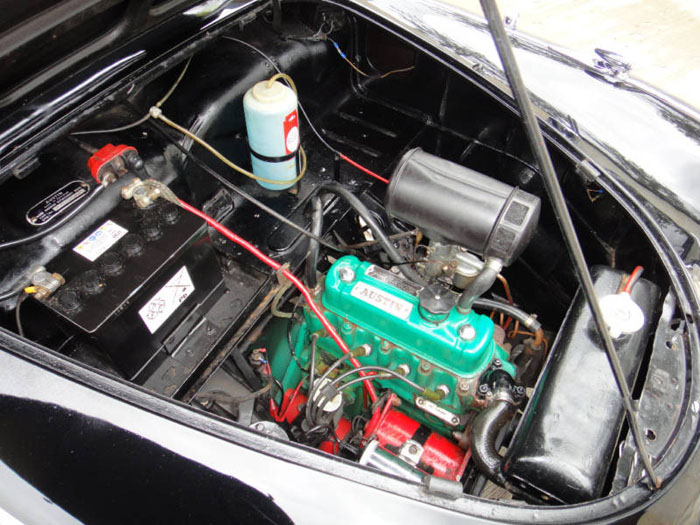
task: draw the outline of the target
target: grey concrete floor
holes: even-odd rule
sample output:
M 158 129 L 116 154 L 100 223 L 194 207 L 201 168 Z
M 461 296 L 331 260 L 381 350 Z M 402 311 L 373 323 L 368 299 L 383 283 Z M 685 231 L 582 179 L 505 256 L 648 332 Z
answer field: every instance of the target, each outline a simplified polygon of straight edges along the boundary
M 499 0 L 498 5 L 503 15 L 517 19 L 517 30 L 575 51 L 577 57 L 586 56 L 593 58 L 594 48 L 603 48 L 622 54 L 632 65 L 631 75 L 700 110 L 700 0 Z M 478 0 L 441 0 L 478 14 L 482 13 Z

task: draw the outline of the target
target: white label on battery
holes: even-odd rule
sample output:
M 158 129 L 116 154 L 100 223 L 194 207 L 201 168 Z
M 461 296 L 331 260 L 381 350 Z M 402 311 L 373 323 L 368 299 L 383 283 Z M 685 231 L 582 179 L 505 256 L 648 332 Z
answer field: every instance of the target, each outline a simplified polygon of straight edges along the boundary
M 90 261 L 93 262 L 111 247 L 129 231 L 110 220 L 108 220 L 72 249 Z
M 363 282 L 359 282 L 351 289 L 351 295 L 388 313 L 394 316 L 404 320 L 408 318 L 411 312 L 413 304 L 405 300 L 394 296 L 375 287 Z
M 154 333 L 191 294 L 195 289 L 186 267 L 183 266 L 139 311 L 139 314 L 151 333 Z

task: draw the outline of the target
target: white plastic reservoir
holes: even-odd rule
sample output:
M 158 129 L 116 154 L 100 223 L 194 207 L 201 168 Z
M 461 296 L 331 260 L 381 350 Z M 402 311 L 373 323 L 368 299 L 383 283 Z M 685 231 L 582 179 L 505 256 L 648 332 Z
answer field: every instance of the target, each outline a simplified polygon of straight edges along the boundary
M 300 143 L 297 107 L 297 98 L 293 90 L 276 80 L 268 88 L 268 81 L 263 81 L 256 84 L 246 92 L 243 102 L 246 125 L 251 155 L 252 168 L 255 175 L 269 179 L 281 181 L 293 181 L 298 174 L 297 155 Z M 272 184 L 258 181 L 261 186 L 275 191 L 291 187 L 293 183 L 281 184 Z

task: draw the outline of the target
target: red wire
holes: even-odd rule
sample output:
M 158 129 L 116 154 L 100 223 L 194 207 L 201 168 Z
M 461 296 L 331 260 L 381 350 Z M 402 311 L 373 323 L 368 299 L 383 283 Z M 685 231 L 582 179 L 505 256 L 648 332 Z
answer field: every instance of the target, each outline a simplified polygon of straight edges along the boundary
M 364 439 L 367 440 L 371 439 L 374 435 L 381 422 L 385 419 L 389 411 L 393 405 L 396 398 L 396 394 L 392 392 L 388 397 L 383 409 L 380 411 L 378 406 L 366 427 Z
M 347 157 L 345 154 L 339 153 L 340 158 L 370 176 L 387 184 L 389 183 L 389 180 L 368 169 Z
M 641 266 L 637 266 L 633 271 L 628 278 L 624 287 L 622 291 L 628 293 L 632 292 L 631 291 L 631 285 L 635 282 L 637 274 L 643 271 L 645 269 Z
M 300 291 L 309 306 L 333 340 L 337 343 L 341 350 L 346 354 L 350 353 L 350 349 L 338 334 L 334 328 L 320 310 L 314 301 L 310 292 L 302 282 L 293 274 L 287 270 L 282 268 L 281 264 L 275 261 L 263 253 L 257 248 L 250 243 L 227 228 L 206 214 L 182 200 L 178 199 L 180 204 L 184 209 L 206 221 L 210 226 L 230 240 L 241 246 L 261 261 L 276 271 L 281 271 L 284 276 Z M 377 399 L 377 395 L 373 385 L 368 381 L 362 381 L 373 403 Z M 361 366 L 355 357 L 351 357 L 350 361 L 356 369 Z M 365 372 L 360 372 L 361 377 L 367 375 Z
M 273 411 L 273 406 L 271 403 L 270 412 L 273 417 L 277 422 L 281 422 L 285 420 L 290 409 L 294 401 L 298 395 L 303 384 L 303 379 L 299 383 L 291 396 L 287 398 L 286 404 L 283 399 L 282 405 L 278 411 Z M 273 401 L 271 398 L 271 402 Z

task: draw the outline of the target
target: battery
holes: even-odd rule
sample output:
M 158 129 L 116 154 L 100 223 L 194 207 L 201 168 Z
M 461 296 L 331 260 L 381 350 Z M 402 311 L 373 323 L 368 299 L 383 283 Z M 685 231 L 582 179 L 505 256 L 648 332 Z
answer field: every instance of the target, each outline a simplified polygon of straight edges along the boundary
M 125 377 L 143 385 L 154 370 L 176 351 L 181 342 L 203 316 L 203 312 L 220 297 L 225 288 L 215 252 L 204 221 L 181 211 L 175 204 L 159 200 L 146 209 L 140 209 L 131 201 L 123 201 L 99 223 L 93 225 L 84 238 L 58 255 L 48 266 L 65 278 L 66 284 L 47 300 L 35 300 L 39 322 L 57 321 L 65 334 L 85 339 L 106 352 Z

